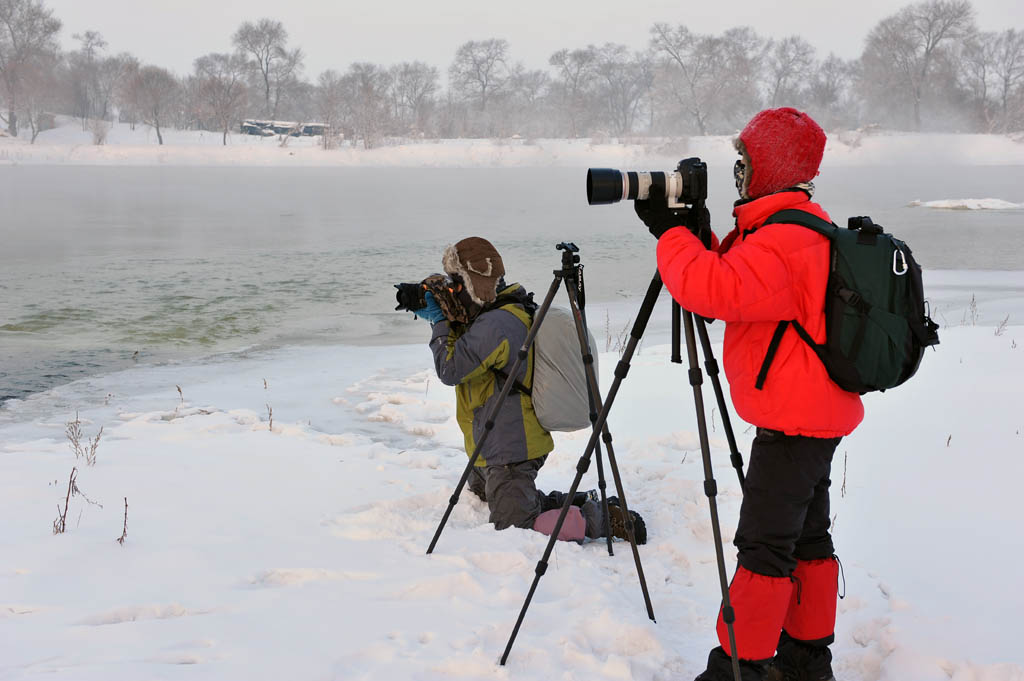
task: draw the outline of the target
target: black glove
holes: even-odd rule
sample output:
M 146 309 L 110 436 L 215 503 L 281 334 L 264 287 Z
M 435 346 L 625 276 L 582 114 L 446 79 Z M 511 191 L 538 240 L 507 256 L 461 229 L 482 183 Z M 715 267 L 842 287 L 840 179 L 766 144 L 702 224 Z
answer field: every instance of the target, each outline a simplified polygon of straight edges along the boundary
M 710 249 L 712 233 L 710 222 L 710 214 L 707 208 L 702 205 L 698 208 L 694 207 L 687 212 L 686 222 L 685 226 L 702 242 L 706 249 Z
M 636 214 L 647 227 L 652 235 L 659 239 L 669 229 L 685 224 L 690 211 L 686 208 L 669 208 L 664 193 L 664 189 L 657 185 L 651 185 L 649 192 L 649 198 L 645 200 L 634 200 L 634 207 Z
M 706 248 L 710 248 L 711 240 L 710 213 L 705 206 L 686 208 L 669 208 L 661 187 L 652 184 L 649 193 L 649 199 L 634 201 L 635 212 L 648 228 L 652 235 L 659 239 L 668 230 L 678 226 L 684 226 L 700 239 Z

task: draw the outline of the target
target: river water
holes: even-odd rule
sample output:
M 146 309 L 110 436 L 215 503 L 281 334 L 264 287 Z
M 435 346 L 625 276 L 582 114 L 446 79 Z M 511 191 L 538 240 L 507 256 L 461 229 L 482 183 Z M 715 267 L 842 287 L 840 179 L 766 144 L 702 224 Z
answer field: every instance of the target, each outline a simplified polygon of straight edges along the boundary
M 394 313 L 394 282 L 415 281 L 439 269 L 443 246 L 470 234 L 488 237 L 503 254 L 509 277 L 543 293 L 559 261 L 555 243 L 571 240 L 581 247 L 590 301 L 604 302 L 641 296 L 654 270 L 654 243 L 627 205 L 587 207 L 584 189 L 585 169 L 366 169 L 45 167 L 0 167 L 0 400 L 24 396 L 85 376 L 112 371 L 138 363 L 193 358 L 242 348 L 334 343 L 376 344 L 422 340 L 423 329 L 406 314 Z M 1024 210 L 952 211 L 909 206 L 910 201 L 988 197 L 1024 202 L 1024 167 L 835 167 L 819 178 L 817 198 L 841 225 L 849 215 L 868 214 L 909 243 L 925 269 L 1024 270 Z M 730 168 L 711 169 L 709 205 L 717 233 L 729 231 L 734 192 Z

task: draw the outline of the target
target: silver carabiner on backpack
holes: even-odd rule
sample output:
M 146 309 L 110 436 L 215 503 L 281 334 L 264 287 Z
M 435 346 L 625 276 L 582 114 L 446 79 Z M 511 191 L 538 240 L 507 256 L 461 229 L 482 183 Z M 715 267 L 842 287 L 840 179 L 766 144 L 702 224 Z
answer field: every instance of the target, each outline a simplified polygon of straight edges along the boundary
M 898 248 L 894 250 L 893 265 L 893 272 L 898 276 L 904 275 L 909 271 L 909 266 L 905 254 Z M 899 268 L 902 263 L 902 269 Z

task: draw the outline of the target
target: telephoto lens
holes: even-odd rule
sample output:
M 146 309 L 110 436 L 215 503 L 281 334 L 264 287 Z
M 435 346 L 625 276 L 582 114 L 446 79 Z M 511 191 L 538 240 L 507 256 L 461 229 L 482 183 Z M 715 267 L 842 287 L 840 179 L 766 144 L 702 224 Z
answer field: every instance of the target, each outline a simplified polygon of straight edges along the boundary
M 587 173 L 587 197 L 589 205 L 598 205 L 615 203 L 624 199 L 628 198 L 628 182 L 623 176 L 622 171 L 606 168 L 590 168 Z
M 690 158 L 680 161 L 675 172 L 645 171 L 624 171 L 607 168 L 590 168 L 587 174 L 587 200 L 590 205 L 598 205 L 615 203 L 624 200 L 645 200 L 649 198 L 652 186 L 658 186 L 667 198 L 670 206 L 690 205 L 707 197 L 706 166 L 699 158 Z

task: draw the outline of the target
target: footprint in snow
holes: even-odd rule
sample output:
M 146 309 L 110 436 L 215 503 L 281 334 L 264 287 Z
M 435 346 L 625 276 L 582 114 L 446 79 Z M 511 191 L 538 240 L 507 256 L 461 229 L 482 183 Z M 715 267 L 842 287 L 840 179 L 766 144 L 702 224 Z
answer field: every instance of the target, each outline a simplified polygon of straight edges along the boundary
M 300 586 L 307 583 L 327 581 L 372 580 L 377 578 L 373 573 L 350 571 L 340 571 L 321 568 L 278 568 L 268 570 L 257 574 L 248 581 L 250 585 L 260 587 L 271 587 Z
M 143 620 L 158 620 L 206 614 L 211 613 L 212 609 L 200 610 L 190 610 L 178 604 L 171 604 L 167 605 L 131 606 L 113 610 L 82 619 L 78 624 L 92 626 L 98 626 L 118 624 Z

